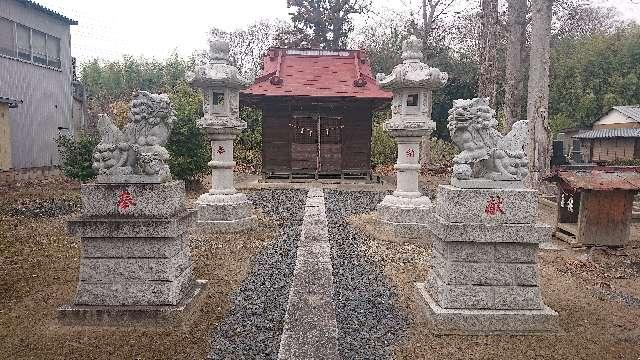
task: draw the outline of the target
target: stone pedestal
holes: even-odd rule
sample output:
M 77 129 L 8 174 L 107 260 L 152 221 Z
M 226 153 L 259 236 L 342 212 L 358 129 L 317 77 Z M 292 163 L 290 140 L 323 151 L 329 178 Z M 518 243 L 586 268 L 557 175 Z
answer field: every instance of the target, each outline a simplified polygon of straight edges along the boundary
M 536 334 L 559 331 L 556 313 L 543 303 L 540 292 L 537 259 L 538 244 L 551 235 L 551 227 L 535 223 L 538 203 L 536 191 L 528 189 L 464 189 L 451 186 L 439 186 L 436 204 L 428 226 L 434 238 L 432 258 L 433 269 L 425 283 L 417 283 L 418 299 L 424 306 L 429 324 L 436 334 Z
M 81 238 L 81 255 L 77 293 L 72 303 L 59 308 L 59 319 L 64 323 L 80 323 L 106 325 L 120 325 L 124 323 L 159 323 L 176 320 L 177 314 L 189 306 L 206 282 L 194 280 L 189 243 L 186 232 L 194 217 L 194 213 L 184 208 L 185 198 L 184 184 L 181 180 L 156 184 L 84 184 L 81 189 L 83 212 L 80 217 L 68 223 L 69 233 Z
M 235 164 L 233 160 L 233 141 L 242 129 L 232 128 L 206 128 L 208 135 L 211 140 L 212 150 L 212 161 L 208 164 L 212 169 L 212 187 L 209 192 L 202 195 L 197 199 L 198 219 L 198 225 L 203 228 L 218 231 L 237 231 L 249 229 L 255 226 L 256 218 L 252 214 L 252 204 L 244 194 L 237 192 L 234 186 L 233 171 Z
M 377 207 L 378 215 L 382 224 L 390 228 L 396 237 L 412 239 L 421 237 L 426 230 L 425 225 L 432 208 L 432 203 L 428 197 L 422 195 L 418 188 L 418 180 L 420 167 L 419 160 L 419 147 L 421 136 L 425 134 L 427 130 L 389 130 L 390 134 L 396 138 L 398 145 L 398 155 L 397 162 L 394 167 L 397 173 L 397 187 L 392 195 L 387 195 Z

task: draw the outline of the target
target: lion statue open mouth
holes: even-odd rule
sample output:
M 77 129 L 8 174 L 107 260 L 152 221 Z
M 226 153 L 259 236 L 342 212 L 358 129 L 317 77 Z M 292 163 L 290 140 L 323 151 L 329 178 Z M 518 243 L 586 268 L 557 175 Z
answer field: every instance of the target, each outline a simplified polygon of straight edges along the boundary
M 525 150 L 528 137 L 528 121 L 524 120 L 515 123 L 511 131 L 504 136 L 496 129 L 497 123 L 494 110 L 490 107 L 488 98 L 476 98 L 469 100 L 465 99 L 455 100 L 453 104 L 453 108 L 449 111 L 448 126 L 452 139 L 462 152 L 454 157 L 453 177 L 459 180 L 484 179 L 499 181 L 522 181 L 528 174 L 528 162 Z
M 166 164 L 170 157 L 165 145 L 167 144 L 170 132 L 175 120 L 175 115 L 168 96 L 164 94 L 159 95 L 140 90 L 131 103 L 131 109 L 129 115 L 129 120 L 121 131 L 106 114 L 99 115 L 98 128 L 101 138 L 100 143 L 96 146 L 93 156 L 93 168 L 102 176 L 124 175 L 155 175 L 161 177 L 170 176 L 169 166 Z

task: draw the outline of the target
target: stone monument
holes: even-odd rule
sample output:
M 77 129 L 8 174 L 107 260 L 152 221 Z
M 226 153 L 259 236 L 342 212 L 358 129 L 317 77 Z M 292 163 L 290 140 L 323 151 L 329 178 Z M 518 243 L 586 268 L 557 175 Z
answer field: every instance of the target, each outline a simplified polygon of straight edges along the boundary
M 393 117 L 384 123 L 384 129 L 397 141 L 398 151 L 397 162 L 394 167 L 397 173 L 397 187 L 393 194 L 386 196 L 377 208 L 381 222 L 391 228 L 398 237 L 409 238 L 418 237 L 431 210 L 432 204 L 429 198 L 421 194 L 418 188 L 420 142 L 422 137 L 429 136 L 435 128 L 435 122 L 431 121 L 432 101 L 432 91 L 446 85 L 448 74 L 422 63 L 422 42 L 413 36 L 403 43 L 402 64 L 397 65 L 390 75 L 378 74 L 378 82 L 381 87 L 394 92 L 391 109 Z
M 456 100 L 450 113 L 448 126 L 453 140 L 462 152 L 455 157 L 451 185 L 441 185 L 438 190 L 436 203 L 427 227 L 433 236 L 432 269 L 426 283 L 417 283 L 418 299 L 424 306 L 427 320 L 436 334 L 535 334 L 558 331 L 557 313 L 544 304 L 540 293 L 537 260 L 538 244 L 551 236 L 551 226 L 536 223 L 538 200 L 538 191 L 524 188 L 523 181 L 528 174 L 525 147 L 527 143 L 528 121 L 517 122 L 505 137 L 496 130 L 495 111 L 488 106 L 488 99 L 481 98 L 470 100 Z
M 205 130 L 208 137 L 211 142 L 212 154 L 212 161 L 208 163 L 212 170 L 212 186 L 208 193 L 202 195 L 197 199 L 198 217 L 198 225 L 218 231 L 237 231 L 253 227 L 255 223 L 255 216 L 251 214 L 252 206 L 244 194 L 237 191 L 234 186 L 233 171 L 235 164 L 233 157 L 233 143 L 235 138 L 246 127 L 246 123 L 239 118 L 239 91 L 248 87 L 251 83 L 240 76 L 238 69 L 228 64 L 229 44 L 221 40 L 210 39 L 210 63 L 197 68 L 195 72 L 187 74 L 187 80 L 192 86 L 203 89 L 203 101 L 204 117 L 198 121 L 198 125 Z
M 106 115 L 100 115 L 98 124 L 101 140 L 94 150 L 93 166 L 98 173 L 96 183 L 82 184 L 81 193 L 83 208 L 81 215 L 68 223 L 69 232 L 81 238 L 81 255 L 77 293 L 71 304 L 59 308 L 58 315 L 61 322 L 113 325 L 150 322 L 157 323 L 178 321 L 178 314 L 188 306 L 207 282 L 194 279 L 189 244 L 186 233 L 194 213 L 185 208 L 185 191 L 183 182 L 173 180 L 167 163 L 170 155 L 165 147 L 175 117 L 168 96 L 139 91 L 132 102 L 128 122 L 121 131 Z

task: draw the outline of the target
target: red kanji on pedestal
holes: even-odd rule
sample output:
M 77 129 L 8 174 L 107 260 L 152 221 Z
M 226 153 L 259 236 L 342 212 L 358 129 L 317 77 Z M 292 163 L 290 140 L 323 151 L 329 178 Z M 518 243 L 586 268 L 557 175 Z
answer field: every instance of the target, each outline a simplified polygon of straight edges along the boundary
M 221 155 L 225 153 L 226 151 L 223 146 L 219 146 L 217 150 L 217 153 Z
M 411 158 L 415 156 L 415 151 L 413 149 L 409 148 L 410 149 L 407 149 L 405 153 L 406 155 L 406 156 Z
M 121 192 L 118 198 L 117 206 L 120 210 L 124 210 L 128 209 L 128 208 L 136 205 L 136 203 L 131 194 L 127 191 L 122 191 L 124 192 Z
M 502 207 L 502 200 L 500 196 L 490 196 L 489 200 L 488 198 L 487 204 L 485 208 L 485 213 L 489 215 L 497 215 L 498 213 L 503 214 L 505 213 Z

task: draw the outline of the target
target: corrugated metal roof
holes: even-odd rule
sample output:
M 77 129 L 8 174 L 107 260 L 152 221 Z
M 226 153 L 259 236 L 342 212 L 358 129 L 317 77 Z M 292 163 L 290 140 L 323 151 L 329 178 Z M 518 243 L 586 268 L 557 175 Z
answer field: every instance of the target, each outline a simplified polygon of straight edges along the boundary
M 573 136 L 573 138 L 582 139 L 595 139 L 618 138 L 640 138 L 640 128 L 620 128 L 616 129 L 599 129 L 587 131 Z
M 22 100 L 18 100 L 0 96 L 0 103 L 4 103 L 9 105 L 9 108 L 17 108 L 19 104 L 22 104 L 23 102 Z
M 15 0 L 24 5 L 32 7 L 47 14 L 64 22 L 70 25 L 77 25 L 78 23 L 77 21 L 69 18 L 55 11 L 41 5 L 33 1 L 29 0 Z
M 373 78 L 369 63 L 358 50 L 342 50 L 336 51 L 305 49 L 292 49 L 270 48 L 263 59 L 263 72 L 249 89 L 242 91 L 242 94 L 253 97 L 268 96 L 298 96 L 321 97 L 349 97 L 388 100 L 392 98 L 392 94 L 381 89 Z
M 640 122 L 640 106 L 616 106 L 612 108 L 634 120 L 638 122 Z
M 609 168 L 603 167 L 591 170 L 570 170 L 560 169 L 554 172 L 552 175 L 545 178 L 546 180 L 559 183 L 560 187 L 569 187 L 572 191 L 591 190 L 597 190 L 601 191 L 614 190 L 640 190 L 640 167 L 613 167 Z

